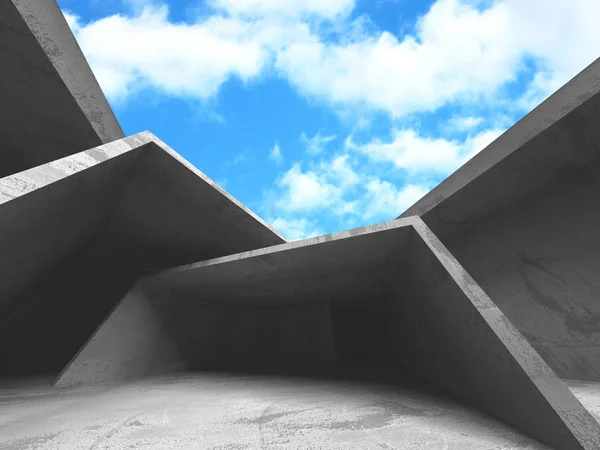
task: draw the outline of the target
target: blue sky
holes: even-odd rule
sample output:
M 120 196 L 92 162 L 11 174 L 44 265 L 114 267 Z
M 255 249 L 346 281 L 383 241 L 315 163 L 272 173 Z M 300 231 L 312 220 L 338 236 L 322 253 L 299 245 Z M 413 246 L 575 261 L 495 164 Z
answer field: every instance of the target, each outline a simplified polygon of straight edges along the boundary
M 595 0 L 497 0 L 370 0 L 57 0 L 127 136 L 148 129 L 291 240 L 393 219 L 600 55 L 600 32 L 595 19 L 600 16 L 600 3 Z

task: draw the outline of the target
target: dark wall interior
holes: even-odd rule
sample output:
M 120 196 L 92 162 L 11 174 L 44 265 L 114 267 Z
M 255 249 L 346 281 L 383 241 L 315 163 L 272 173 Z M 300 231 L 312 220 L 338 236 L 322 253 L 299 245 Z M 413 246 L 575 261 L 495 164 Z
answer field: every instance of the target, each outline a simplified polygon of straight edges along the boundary
M 148 282 L 140 282 L 115 309 L 73 362 L 59 378 L 57 385 L 113 381 L 166 372 L 186 370 L 215 370 L 291 374 L 328 374 L 335 365 L 335 350 L 328 303 L 308 302 L 300 304 L 250 306 L 241 304 L 222 304 L 185 296 Z
M 188 283 L 185 291 L 168 285 L 164 276 L 141 281 L 120 304 L 56 382 L 59 387 L 82 383 L 109 382 L 183 370 L 220 370 L 249 372 L 310 373 L 333 375 L 356 369 L 401 369 L 419 376 L 546 442 L 561 449 L 596 448 L 600 443 L 597 423 L 453 258 L 430 236 L 409 226 L 400 231 L 387 231 L 345 239 L 327 241 L 329 260 L 322 262 L 317 256 L 323 249 L 318 245 L 274 252 L 260 257 L 234 258 L 236 270 L 230 270 L 229 263 L 211 265 L 210 278 L 200 277 L 203 267 L 189 270 L 197 284 L 195 292 Z M 323 277 L 318 265 L 331 264 L 335 254 L 345 257 L 346 270 L 332 270 Z M 228 297 L 210 298 L 209 291 L 226 283 Z M 373 245 L 368 259 L 351 249 L 365 249 L 383 239 L 389 246 Z M 267 286 L 259 281 L 264 270 L 273 276 Z M 377 254 L 384 255 L 387 266 L 376 266 Z M 274 261 L 281 262 L 279 274 L 273 273 Z M 369 271 L 357 263 L 369 259 Z M 390 259 L 390 248 L 403 258 Z M 287 272 L 295 267 L 298 271 L 295 279 Z M 253 261 L 258 274 L 254 277 L 250 271 Z M 300 285 L 305 299 L 298 302 Z M 305 262 L 309 262 L 311 270 L 302 271 Z M 221 278 L 213 275 L 220 268 L 223 272 Z
M 2 69 L 2 83 L 0 83 L 0 164 L 0 177 L 15 173 L 102 144 L 102 141 L 90 123 L 40 45 L 17 10 L 12 1 L 2 1 L 0 7 L 0 58 Z
M 486 300 L 465 294 L 469 281 L 465 279 L 462 286 L 453 279 L 420 237 L 415 234 L 407 243 L 411 256 L 404 266 L 404 281 L 390 297 L 389 320 L 389 338 L 392 344 L 394 359 L 431 382 L 458 395 L 470 403 L 558 448 L 581 448 L 564 422 L 565 418 L 576 426 L 589 443 L 599 442 L 600 436 L 587 432 L 583 423 L 594 425 L 594 419 L 588 414 L 578 418 L 581 407 L 565 386 L 552 381 L 553 373 L 539 365 L 542 361 L 529 356 L 521 358 L 521 354 L 528 352 L 525 340 L 508 333 L 497 314 L 487 310 Z M 564 414 L 562 418 L 553 408 L 547 406 L 549 401 Z M 524 359 L 530 366 L 527 373 L 519 359 Z M 530 377 L 536 376 L 537 386 Z M 511 341 L 507 348 L 506 339 Z
M 59 372 L 102 320 L 103 315 L 132 287 L 131 273 L 123 273 L 123 269 L 130 265 L 126 260 L 127 250 L 101 231 L 110 216 L 115 202 L 125 189 L 141 152 L 134 150 L 53 183 L 41 189 L 35 189 L 0 205 L 0 269 L 3 275 L 0 279 L 0 376 L 28 375 Z M 47 171 L 58 170 L 50 167 L 35 173 L 43 179 Z
M 600 210 L 597 205 L 600 194 L 600 163 L 596 163 L 563 178 L 541 191 L 474 224 L 459 234 L 445 240 L 447 247 L 556 372 L 561 378 L 600 381 L 600 226 Z
M 109 216 L 114 202 L 125 188 L 140 153 L 133 151 L 31 192 L 26 191 L 30 188 L 22 179 L 9 180 L 26 193 L 0 204 L 0 294 L 0 323 L 20 305 L 19 294 L 33 288 L 61 265 L 71 255 L 76 254 L 88 245 Z M 43 180 L 53 168 L 41 170 L 38 176 Z
M 273 230 L 257 221 L 247 210 L 236 205 L 218 190 L 157 145 L 150 142 L 124 195 L 119 198 L 107 229 L 128 245 L 134 247 L 144 265 L 149 268 L 162 269 L 253 249 L 279 244 L 285 242 Z
M 331 315 L 334 334 L 337 361 L 336 365 L 341 373 L 346 369 L 382 369 L 394 367 L 394 359 L 390 357 L 390 345 L 388 323 L 388 304 L 380 298 L 374 298 L 368 301 L 356 302 L 331 302 Z
M 0 85 L 0 178 L 124 137 L 123 133 L 55 0 L 5 0 L 0 3 L 0 63 L 2 79 Z
M 101 151 L 72 156 L 71 166 L 63 167 L 45 166 L 28 171 L 28 176 L 5 178 L 3 183 L 21 194 L 0 204 L 0 298 L 0 376 L 29 375 L 60 372 L 110 311 L 127 293 L 145 272 L 281 242 L 281 238 L 225 197 L 205 181 L 155 144 L 149 143 L 68 176 L 64 172 L 89 163 L 97 155 L 107 157 Z M 37 180 L 55 179 L 57 171 L 65 177 L 36 190 Z M 219 236 L 211 235 L 218 229 Z M 31 178 L 33 186 L 26 185 Z
M 98 233 L 85 248 L 80 250 L 57 266 L 34 287 L 26 291 L 17 299 L 20 307 L 5 319 L 0 326 L 0 376 L 9 376 L 58 373 L 67 364 L 120 299 L 137 281 L 139 274 L 126 253 L 120 250 L 109 237 Z
M 560 377 L 579 380 L 600 381 L 600 244 L 600 211 L 597 207 L 600 190 L 600 128 L 597 124 L 600 113 L 599 77 L 600 59 L 569 84 L 568 91 L 579 90 L 581 95 L 565 96 L 552 107 L 549 103 L 543 108 L 547 117 L 568 111 L 563 117 L 542 131 L 528 128 L 534 137 L 514 147 L 519 149 L 492 165 L 478 177 L 474 177 L 486 164 L 515 143 L 512 139 L 516 132 L 523 134 L 528 129 L 520 123 L 475 157 L 409 211 L 422 214 L 422 218 L 556 372 Z M 465 185 L 454 192 L 450 186 Z

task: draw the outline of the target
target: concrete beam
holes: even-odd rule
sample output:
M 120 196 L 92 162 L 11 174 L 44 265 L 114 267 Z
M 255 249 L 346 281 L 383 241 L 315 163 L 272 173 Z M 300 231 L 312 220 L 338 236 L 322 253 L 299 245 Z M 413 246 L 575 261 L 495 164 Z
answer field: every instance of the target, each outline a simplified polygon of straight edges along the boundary
M 0 375 L 51 372 L 59 372 L 116 304 L 131 288 L 142 273 L 193 261 L 284 242 L 283 238 L 250 211 L 153 135 L 145 132 L 0 179 L 0 269 L 3 274 L 0 281 Z
M 13 0 L 0 2 L 0 65 L 2 69 L 0 84 L 0 165 L 0 177 L 11 174 L 124 137 L 123 132 L 55 0 Z
M 600 214 L 594 206 L 600 194 L 600 186 L 597 175 L 600 168 L 600 130 L 596 125 L 600 117 L 600 59 L 583 71 L 402 215 L 418 214 L 436 234 L 557 373 L 561 378 L 600 381 L 600 303 L 600 265 L 597 256 L 600 252 L 600 242 L 597 231 L 600 227 Z
M 590 149 L 598 144 L 599 134 L 596 126 L 600 97 L 600 57 L 576 76 L 444 180 L 437 186 L 398 217 L 421 216 L 441 239 L 460 228 L 468 227 L 469 223 L 519 199 L 525 197 L 544 186 L 547 182 L 561 177 L 571 169 L 581 167 L 599 156 Z
M 600 426 L 476 283 L 419 218 L 409 218 L 396 221 L 194 263 L 161 272 L 143 281 L 113 313 L 56 381 L 58 386 L 99 381 L 114 381 L 127 377 L 191 367 L 172 363 L 187 360 L 173 355 L 190 338 L 178 339 L 181 321 L 171 322 L 159 308 L 153 308 L 152 320 L 134 318 L 137 313 L 133 305 L 139 289 L 146 290 L 146 305 L 152 297 L 162 298 L 172 312 L 181 308 L 190 322 L 197 322 L 198 352 L 210 360 L 215 351 L 224 359 L 232 359 L 227 369 L 248 370 L 257 369 L 241 356 L 240 344 L 246 352 L 266 344 L 256 336 L 270 335 L 271 341 L 285 343 L 259 364 L 273 367 L 287 350 L 292 355 L 319 355 L 318 362 L 329 357 L 337 369 L 352 367 L 368 368 L 407 369 L 558 449 L 592 449 L 600 446 Z M 305 338 L 286 339 L 285 328 L 302 329 L 302 314 L 279 315 L 280 320 L 250 321 L 249 328 L 241 328 L 232 313 L 242 307 L 258 309 L 259 316 L 265 308 L 313 308 L 311 322 L 320 324 Z M 236 350 L 218 345 L 221 330 L 231 330 L 238 335 Z M 213 322 L 211 308 L 224 308 L 225 315 L 214 330 L 202 325 Z M 148 342 L 169 342 L 169 351 L 152 351 Z M 314 359 L 310 366 L 323 368 Z M 115 336 L 119 336 L 119 346 L 114 345 Z M 194 302 L 198 305 L 195 311 L 189 308 Z M 131 326 L 147 322 L 150 326 Z M 318 305 L 328 306 L 319 312 Z M 202 363 L 193 368 L 204 369 Z

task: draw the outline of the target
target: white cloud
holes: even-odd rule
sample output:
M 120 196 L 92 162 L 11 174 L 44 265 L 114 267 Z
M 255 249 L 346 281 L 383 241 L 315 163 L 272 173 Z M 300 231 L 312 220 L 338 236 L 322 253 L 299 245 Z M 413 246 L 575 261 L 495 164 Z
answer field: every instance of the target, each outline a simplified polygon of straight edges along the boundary
M 323 98 L 335 104 L 352 104 L 386 111 L 397 117 L 413 112 L 431 110 L 460 97 L 493 92 L 499 85 L 513 79 L 520 57 L 519 50 L 506 34 L 509 18 L 504 4 L 498 3 L 489 10 L 480 12 L 455 0 L 439 0 L 421 20 L 414 35 L 407 35 L 401 40 L 388 32 L 372 35 L 345 45 L 332 45 L 316 39 L 291 45 L 279 53 L 276 64 L 285 72 L 291 82 L 304 92 Z
M 322 173 L 329 177 L 330 179 L 334 180 L 343 188 L 353 186 L 360 182 L 360 176 L 357 174 L 349 163 L 349 155 L 345 154 L 334 157 L 332 161 L 327 163 L 322 161 L 320 168 Z
M 320 129 L 312 138 L 307 136 L 305 132 L 302 132 L 300 137 L 302 142 L 305 144 L 307 153 L 314 155 L 319 153 L 323 151 L 328 143 L 336 139 L 336 135 L 330 135 L 322 136 Z
M 77 34 L 80 28 L 80 24 L 79 21 L 78 16 L 68 11 L 63 11 L 63 15 L 67 23 L 75 35 L 76 34 Z
M 299 218 L 295 219 L 293 218 L 277 217 L 270 221 L 271 226 L 281 233 L 290 241 L 292 241 L 325 234 L 317 227 L 314 221 L 311 221 L 305 218 Z
M 463 132 L 468 131 L 480 125 L 483 121 L 483 117 L 463 116 L 453 116 L 448 123 L 448 127 L 455 131 Z
M 264 74 L 278 73 L 301 91 L 337 107 L 386 112 L 396 117 L 435 109 L 450 102 L 490 100 L 500 86 L 515 79 L 527 57 L 537 69 L 530 88 L 518 105 L 530 108 L 596 58 L 600 41 L 600 29 L 595 20 L 600 14 L 600 3 L 596 0 L 554 0 L 551 7 L 543 0 L 496 0 L 486 9 L 477 2 L 462 0 L 437 0 L 409 34 L 396 36 L 364 25 L 365 18 L 350 19 L 355 0 L 212 0 L 213 15 L 196 23 L 176 23 L 169 20 L 167 8 L 161 1 L 127 0 L 135 16 L 114 15 L 85 25 L 70 14 L 67 18 L 103 89 L 112 99 L 125 97 L 138 89 L 152 87 L 166 94 L 207 99 L 216 95 L 221 85 L 233 76 L 246 82 Z M 316 26 L 320 19 L 336 18 L 333 27 Z M 333 31 L 337 39 L 327 39 Z
M 301 91 L 336 105 L 351 105 L 384 111 L 398 117 L 417 112 L 430 111 L 450 102 L 461 100 L 474 101 L 494 94 L 501 85 L 514 80 L 526 57 L 531 58 L 548 73 L 533 84 L 530 107 L 599 56 L 600 30 L 591 18 L 600 16 L 600 3 L 596 0 L 554 0 L 551 7 L 543 0 L 509 0 L 493 2 L 491 7 L 481 10 L 460 0 L 438 0 L 420 20 L 413 34 L 399 38 L 387 32 L 365 35 L 346 44 L 330 44 L 317 37 L 287 46 L 277 54 L 277 66 Z
M 272 149 L 269 150 L 269 155 L 270 159 L 274 161 L 277 165 L 281 164 L 283 161 L 283 156 L 282 154 L 278 143 L 275 143 L 275 144 Z
M 354 143 L 352 139 L 348 138 L 345 144 L 346 148 L 363 154 L 372 160 L 376 161 L 392 163 L 396 168 L 405 170 L 411 174 L 423 173 L 436 174 L 448 174 L 455 170 L 480 151 L 503 132 L 499 129 L 487 130 L 473 136 L 468 136 L 463 142 L 447 140 L 442 138 L 426 137 L 421 136 L 418 132 L 412 129 L 392 129 L 392 140 L 384 142 L 376 138 L 369 142 L 362 144 Z
M 290 212 L 318 210 L 330 206 L 340 199 L 341 192 L 340 188 L 331 184 L 322 176 L 312 171 L 303 172 L 301 168 L 300 164 L 296 163 L 292 168 L 287 171 L 279 181 L 278 186 L 283 189 L 284 195 L 276 204 L 281 209 Z
M 402 213 L 426 194 L 429 190 L 428 186 L 422 185 L 409 184 L 398 188 L 387 181 L 373 180 L 366 185 L 366 208 L 363 214 L 363 218 L 368 220 L 373 218 L 383 216 L 388 218 L 391 214 L 398 215 Z
M 506 130 L 498 128 L 483 131 L 473 136 L 468 136 L 463 145 L 463 150 L 459 159 L 457 168 L 466 162 L 482 150 L 484 149 L 502 134 Z
M 168 94 L 206 99 L 215 95 L 222 83 L 234 75 L 245 82 L 260 74 L 267 60 L 268 55 L 249 29 L 250 25 L 242 21 L 214 17 L 201 24 L 192 25 L 171 23 L 168 19 L 168 9 L 164 6 L 158 8 L 145 8 L 140 16 L 130 17 L 116 15 L 83 25 L 71 15 L 68 19 L 78 40 L 104 91 L 111 98 L 123 98 L 138 88 L 150 86 Z
M 361 221 L 388 220 L 395 218 L 422 197 L 434 186 L 441 176 L 448 175 L 485 147 L 501 134 L 501 129 L 489 129 L 473 135 L 468 135 L 462 140 L 451 140 L 423 137 L 414 129 L 394 130 L 391 141 L 386 142 L 375 139 L 363 144 L 354 143 L 350 136 L 343 147 L 347 152 L 329 156 L 323 156 L 305 171 L 299 162 L 283 174 L 277 182 L 275 191 L 265 207 L 274 217 L 284 217 L 288 220 L 298 220 L 316 215 L 340 221 L 346 225 L 353 224 L 358 217 Z M 394 172 L 403 170 L 402 182 L 394 182 Z M 376 166 L 373 162 L 382 163 Z

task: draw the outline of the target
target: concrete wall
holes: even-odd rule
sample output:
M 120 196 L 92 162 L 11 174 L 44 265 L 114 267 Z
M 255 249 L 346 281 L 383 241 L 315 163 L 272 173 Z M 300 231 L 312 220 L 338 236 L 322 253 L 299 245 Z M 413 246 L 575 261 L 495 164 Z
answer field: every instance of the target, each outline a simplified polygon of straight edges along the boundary
M 188 370 L 216 370 L 281 373 L 329 373 L 335 361 L 330 317 L 327 303 L 312 303 L 250 307 L 246 305 L 216 303 L 182 295 L 144 280 L 138 284 L 115 309 L 58 379 L 57 386 L 85 383 L 111 382 L 160 373 Z
M 60 9 L 55 0 L 11 0 L 23 18 L 42 49 L 69 90 L 73 98 L 93 128 L 102 143 L 107 143 L 124 137 L 123 132 L 89 65 Z
M 107 314 L 138 280 L 141 273 L 192 261 L 283 242 L 279 235 L 150 133 L 139 134 L 0 179 L 0 267 L 4 276 L 0 278 L 0 376 L 60 372 Z
M 562 378 L 600 381 L 600 210 L 595 206 L 600 196 L 600 164 L 593 164 L 549 186 L 544 190 L 481 220 L 459 234 L 447 239 L 445 243 L 450 250 L 557 373 Z
M 600 192 L 597 173 L 600 169 L 600 129 L 597 125 L 600 115 L 600 60 L 597 60 L 536 109 L 412 207 L 404 214 L 417 213 L 458 259 L 558 374 L 563 378 L 600 381 L 600 322 L 598 261 L 600 216 L 596 206 Z
M 94 166 L 91 170 L 77 173 L 65 178 L 66 173 L 72 172 L 72 167 L 87 162 L 85 158 L 74 158 L 64 167 L 58 163 L 0 180 L 0 270 L 3 275 L 0 279 L 0 324 L 22 303 L 20 299 L 25 292 L 33 290 L 70 255 L 75 255 L 92 242 L 93 238 L 106 221 L 116 200 L 124 191 L 139 155 L 133 152 Z M 59 181 L 50 184 L 41 189 L 35 183 L 43 184 L 57 176 Z
M 126 292 L 130 290 L 139 277 L 138 267 L 124 247 L 116 246 L 113 238 L 97 232 L 83 248 L 65 257 L 43 276 L 35 277 L 30 287 L 14 298 L 16 306 L 12 312 L 4 317 L 0 327 L 0 376 L 43 374 L 55 374 L 61 371 Z
M 397 286 L 389 304 L 390 332 L 394 356 L 404 365 L 433 383 L 452 392 L 557 449 L 596 448 L 600 445 L 600 428 L 593 418 L 555 375 L 471 278 L 434 238 L 428 242 L 415 233 L 409 241 L 407 251 L 411 256 L 403 266 L 404 273 L 403 282 Z
M 583 162 L 587 159 L 596 157 L 595 152 L 585 151 L 585 147 L 598 142 L 597 113 L 600 100 L 600 58 L 598 58 L 524 117 L 444 180 L 437 186 L 404 212 L 400 217 L 424 216 L 434 211 L 448 220 L 447 228 L 456 220 L 454 216 L 477 212 L 478 207 L 474 207 L 473 202 L 482 201 L 484 207 L 493 198 L 496 191 L 515 191 L 519 193 L 529 186 L 536 183 L 542 172 L 552 172 L 546 169 L 560 168 L 566 162 L 571 165 Z M 538 157 L 528 161 L 523 161 L 509 170 L 504 171 L 499 183 L 492 182 L 486 191 L 479 191 L 479 195 L 470 198 L 466 201 L 459 201 L 465 187 L 473 187 L 474 182 L 482 178 L 490 180 L 489 172 L 505 160 L 523 157 L 523 147 L 534 145 L 541 151 Z M 436 228 L 432 221 L 425 221 L 441 237 L 441 231 Z M 564 144 L 570 146 L 565 152 Z M 572 119 L 564 121 L 570 115 Z M 504 183 L 502 179 L 511 181 Z
M 417 217 L 219 258 L 165 271 L 143 282 L 157 287 L 151 291 L 153 317 L 162 317 L 159 328 L 155 319 L 131 320 L 133 309 L 116 311 L 58 380 L 58 386 L 139 376 L 161 370 L 210 368 L 253 371 L 276 370 L 295 373 L 310 368 L 365 369 L 404 368 L 457 395 L 506 422 L 559 449 L 597 449 L 600 445 L 600 426 L 470 276 Z M 176 345 L 179 357 L 159 346 L 154 356 L 145 344 L 159 339 Z M 200 362 L 194 358 L 202 353 Z
M 0 28 L 2 32 L 2 41 L 0 45 L 0 66 L 2 70 L 2 81 L 0 90 L 0 177 L 14 173 L 121 138 L 123 133 L 94 76 L 75 40 L 55 0 L 7 0 L 0 3 Z
M 90 340 L 67 371 L 63 373 L 57 385 L 78 383 L 84 380 L 88 382 L 112 381 L 156 373 L 165 373 L 176 370 L 186 370 L 187 362 L 178 350 L 176 338 L 171 334 L 179 330 L 167 330 L 163 323 L 160 313 L 152 304 L 148 297 L 148 292 L 139 284 L 122 300 Z M 165 302 L 169 299 L 163 297 Z
M 142 256 L 140 260 L 146 269 L 162 269 L 182 264 L 281 243 L 285 241 L 279 234 L 200 172 L 165 146 L 160 146 L 153 142 L 149 144 L 145 157 L 138 164 L 127 189 L 115 204 L 114 213 L 107 225 L 107 230 L 132 247 Z

